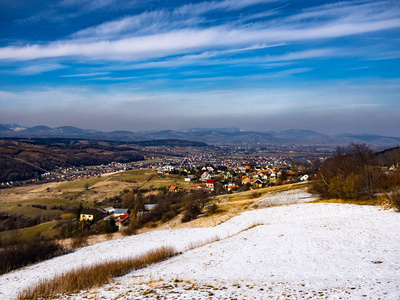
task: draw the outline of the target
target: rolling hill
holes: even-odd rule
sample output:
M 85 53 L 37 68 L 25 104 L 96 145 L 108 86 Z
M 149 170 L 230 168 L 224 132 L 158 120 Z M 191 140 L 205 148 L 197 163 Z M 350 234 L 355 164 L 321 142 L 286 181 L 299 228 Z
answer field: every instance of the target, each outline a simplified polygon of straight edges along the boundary
M 46 126 L 25 127 L 15 124 L 0 124 L 0 138 L 9 137 L 38 138 L 63 138 L 86 139 L 104 140 L 126 142 L 157 140 L 182 140 L 200 142 L 217 146 L 241 146 L 264 147 L 279 147 L 284 146 L 291 147 L 295 146 L 304 147 L 328 147 L 333 148 L 339 145 L 345 146 L 351 143 L 367 143 L 373 148 L 378 149 L 382 149 L 396 146 L 400 144 L 400 137 L 394 137 L 364 134 L 360 135 L 349 134 L 333 135 L 328 135 L 309 130 L 294 129 L 277 132 L 269 131 L 262 132 L 241 130 L 238 128 L 196 128 L 181 130 L 165 130 L 143 131 L 134 132 L 128 131 L 118 131 L 106 132 L 82 129 L 71 126 L 64 126 L 55 128 L 51 128 Z

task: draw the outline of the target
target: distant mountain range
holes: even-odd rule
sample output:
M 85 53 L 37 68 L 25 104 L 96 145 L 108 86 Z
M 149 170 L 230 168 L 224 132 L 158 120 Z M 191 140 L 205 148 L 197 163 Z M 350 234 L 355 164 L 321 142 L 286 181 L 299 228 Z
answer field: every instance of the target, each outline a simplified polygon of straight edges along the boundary
M 272 131 L 262 132 L 240 130 L 239 128 L 194 128 L 176 131 L 174 130 L 164 130 L 133 132 L 129 131 L 117 131 L 107 132 L 92 130 L 81 129 L 73 126 L 64 126 L 55 128 L 51 128 L 47 126 L 24 127 L 17 124 L 0 124 L 0 138 L 60 138 L 89 139 L 132 142 L 137 141 L 146 141 L 171 139 L 201 142 L 211 145 L 222 146 L 251 146 L 270 147 L 288 146 L 293 147 L 297 146 L 302 147 L 333 147 L 338 145 L 345 146 L 351 143 L 366 143 L 375 148 L 382 148 L 394 147 L 400 144 L 400 138 L 366 134 L 358 135 L 352 134 L 328 135 L 309 130 L 304 130 L 294 129 L 277 132 Z

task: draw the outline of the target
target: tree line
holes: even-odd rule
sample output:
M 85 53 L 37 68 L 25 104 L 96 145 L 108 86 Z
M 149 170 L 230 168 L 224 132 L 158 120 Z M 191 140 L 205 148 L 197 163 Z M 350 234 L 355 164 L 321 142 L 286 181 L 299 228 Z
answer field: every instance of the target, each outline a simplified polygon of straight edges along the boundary
M 338 147 L 332 156 L 324 161 L 319 167 L 311 186 L 311 190 L 325 199 L 333 198 L 348 199 L 370 199 L 375 197 L 379 193 L 389 191 L 400 185 L 400 175 L 399 171 L 388 174 L 386 165 L 394 163 L 392 157 L 400 150 L 396 149 L 389 153 L 374 153 L 366 144 L 351 144 L 348 148 Z

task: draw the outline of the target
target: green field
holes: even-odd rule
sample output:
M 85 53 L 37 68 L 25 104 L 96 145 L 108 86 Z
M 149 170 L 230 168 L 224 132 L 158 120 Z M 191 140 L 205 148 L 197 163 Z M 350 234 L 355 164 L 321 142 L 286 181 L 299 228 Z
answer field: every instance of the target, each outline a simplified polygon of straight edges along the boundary
M 57 230 L 53 229 L 57 223 L 57 221 L 52 221 L 50 222 L 49 222 L 26 228 L 16 230 L 12 230 L 4 232 L 0 232 L 0 239 L 2 240 L 13 239 L 17 237 L 23 240 L 29 240 L 34 238 L 39 235 L 43 235 L 49 237 L 53 237 L 57 234 Z
M 58 186 L 58 189 L 62 190 L 71 189 L 85 189 L 88 185 L 88 187 L 92 187 L 96 184 L 103 181 L 107 180 L 108 178 L 107 176 L 103 176 L 101 177 L 95 177 L 87 179 L 80 179 L 69 182 L 63 183 Z
M 148 169 L 144 169 L 142 170 L 133 170 L 122 172 L 112 175 L 111 176 L 111 180 L 126 181 L 124 182 L 139 183 L 144 182 L 148 180 L 157 173 L 155 172 L 157 171 Z

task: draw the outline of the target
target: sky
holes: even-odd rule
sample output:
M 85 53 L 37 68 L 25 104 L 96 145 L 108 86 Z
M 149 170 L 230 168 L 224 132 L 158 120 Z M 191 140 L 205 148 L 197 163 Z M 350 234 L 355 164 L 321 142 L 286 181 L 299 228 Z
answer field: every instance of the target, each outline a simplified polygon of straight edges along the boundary
M 328 134 L 351 133 L 368 133 L 400 137 L 400 0 L 371 1 L 367 0 L 334 1 L 314 0 L 229 0 L 198 1 L 168 0 L 40 0 L 0 0 L 0 124 L 15 123 L 25 126 L 47 125 L 51 127 L 68 126 L 107 131 L 118 130 L 141 131 L 145 130 L 229 127 L 260 131 L 296 129 L 309 129 Z

